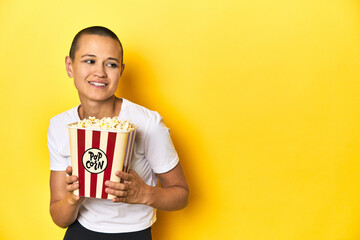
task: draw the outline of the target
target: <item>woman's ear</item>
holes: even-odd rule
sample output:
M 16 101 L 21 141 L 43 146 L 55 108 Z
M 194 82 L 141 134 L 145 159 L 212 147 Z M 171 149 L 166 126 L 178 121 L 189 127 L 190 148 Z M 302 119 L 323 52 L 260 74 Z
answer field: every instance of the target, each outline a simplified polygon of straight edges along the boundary
M 125 68 L 125 64 L 122 63 L 121 65 L 121 69 L 120 76 L 121 77 L 123 72 Z
M 68 56 L 66 56 L 65 60 L 65 64 L 67 73 L 70 78 L 73 78 L 73 72 L 72 61 L 70 57 Z

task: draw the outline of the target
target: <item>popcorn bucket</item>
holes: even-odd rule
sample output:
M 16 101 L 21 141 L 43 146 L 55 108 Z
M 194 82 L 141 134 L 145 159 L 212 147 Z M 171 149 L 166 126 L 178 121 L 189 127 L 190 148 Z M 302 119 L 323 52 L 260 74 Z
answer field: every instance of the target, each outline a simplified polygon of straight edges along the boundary
M 120 182 L 121 180 L 115 175 L 116 171 L 120 171 L 129 172 L 130 164 L 136 132 L 136 128 L 131 130 L 128 132 L 109 130 L 88 129 L 71 126 L 74 124 L 69 124 L 68 126 L 70 142 L 71 165 L 73 169 L 72 175 L 78 175 L 79 181 L 79 189 L 75 190 L 73 194 L 80 196 L 107 199 L 111 199 L 115 196 L 105 193 L 105 181 L 109 180 L 111 181 Z

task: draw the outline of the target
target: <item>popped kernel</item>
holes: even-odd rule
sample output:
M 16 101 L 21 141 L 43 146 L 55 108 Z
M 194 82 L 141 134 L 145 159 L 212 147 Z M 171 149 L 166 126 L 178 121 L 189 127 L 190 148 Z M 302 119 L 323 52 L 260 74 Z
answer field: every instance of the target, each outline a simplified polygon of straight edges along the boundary
M 111 117 L 105 117 L 101 119 L 97 119 L 94 117 L 90 117 L 79 121 L 71 126 L 75 127 L 86 128 L 96 129 L 103 130 L 110 130 L 125 131 L 129 131 L 135 128 L 134 124 L 130 123 L 130 120 L 120 120 L 119 121 L 117 117 L 109 118 Z

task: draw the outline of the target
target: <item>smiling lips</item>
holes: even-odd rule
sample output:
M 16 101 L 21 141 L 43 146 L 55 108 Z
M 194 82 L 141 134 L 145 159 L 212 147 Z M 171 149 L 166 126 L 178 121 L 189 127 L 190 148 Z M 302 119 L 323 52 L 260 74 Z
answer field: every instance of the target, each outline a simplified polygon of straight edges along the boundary
M 89 83 L 92 85 L 99 87 L 104 87 L 108 85 L 108 84 L 105 83 L 95 82 L 90 81 Z

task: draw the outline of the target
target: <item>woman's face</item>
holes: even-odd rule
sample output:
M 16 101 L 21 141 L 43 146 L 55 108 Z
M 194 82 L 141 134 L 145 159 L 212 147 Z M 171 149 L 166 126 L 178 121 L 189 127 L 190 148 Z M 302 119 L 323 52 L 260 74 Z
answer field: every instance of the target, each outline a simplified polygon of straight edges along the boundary
M 74 78 L 74 82 L 79 94 L 80 100 L 82 101 L 104 101 L 113 96 L 118 86 L 118 83 L 123 70 L 120 44 L 115 40 L 109 37 L 96 35 L 89 35 L 87 34 L 80 37 L 73 61 L 68 56 L 66 60 L 67 70 L 69 76 Z

